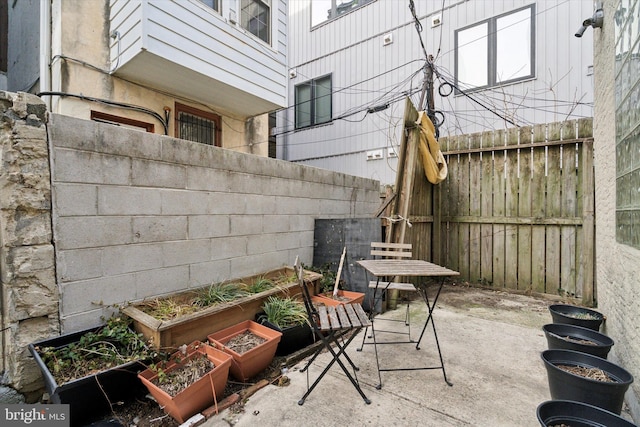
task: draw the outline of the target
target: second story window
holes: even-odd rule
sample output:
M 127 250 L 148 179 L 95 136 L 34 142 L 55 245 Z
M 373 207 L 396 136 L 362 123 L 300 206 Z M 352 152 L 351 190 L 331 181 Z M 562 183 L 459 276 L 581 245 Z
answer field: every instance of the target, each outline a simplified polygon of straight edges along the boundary
M 521 9 L 494 17 L 464 28 L 455 31 L 455 59 L 456 83 L 463 88 L 474 88 L 491 87 L 535 77 L 535 54 L 534 50 L 535 42 L 535 6 L 531 5 Z
M 219 13 L 221 12 L 220 9 L 220 0 L 199 0 L 206 5 Z
M 373 0 L 311 0 L 311 12 L 312 16 L 311 21 L 311 27 L 315 26 L 329 20 L 337 18 Z
M 295 87 L 295 127 L 296 129 L 328 122 L 332 119 L 332 84 L 331 75 L 327 75 L 301 84 Z
M 241 7 L 240 20 L 241 26 L 255 36 L 267 43 L 270 44 L 271 40 L 270 34 L 271 32 L 270 18 L 271 10 L 271 0 L 241 0 Z
M 221 146 L 221 117 L 213 113 L 204 111 L 183 104 L 175 103 L 175 136 L 178 138 L 210 145 Z

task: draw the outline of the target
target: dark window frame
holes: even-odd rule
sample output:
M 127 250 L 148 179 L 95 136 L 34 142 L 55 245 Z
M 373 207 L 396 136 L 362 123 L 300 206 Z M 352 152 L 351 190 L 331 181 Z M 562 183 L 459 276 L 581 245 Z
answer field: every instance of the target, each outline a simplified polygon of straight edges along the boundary
M 455 85 L 459 87 L 466 82 L 459 82 L 459 49 L 458 45 L 459 33 L 481 25 L 488 24 L 487 35 L 487 84 L 482 86 L 476 86 L 463 89 L 468 90 L 479 90 L 506 85 L 535 78 L 536 72 L 536 31 L 536 3 L 532 4 L 509 11 L 458 29 L 454 31 L 454 47 L 455 51 L 454 62 Z M 531 66 L 530 73 L 526 75 L 507 80 L 498 81 L 497 74 L 497 21 L 501 18 L 521 12 L 530 8 L 530 64 Z
M 295 116 L 294 121 L 295 125 L 295 129 L 301 129 L 331 122 L 333 118 L 333 104 L 332 100 L 333 88 L 333 78 L 332 74 L 327 74 L 307 81 L 297 85 L 294 88 L 294 99 L 295 109 L 294 107 Z M 327 120 L 320 121 L 316 116 L 315 105 L 318 98 L 316 92 L 317 82 L 327 79 L 328 77 L 330 85 L 329 92 L 329 112 Z M 305 125 L 299 125 L 299 115 L 301 112 L 299 109 L 303 102 L 310 102 L 309 112 L 310 118 L 310 123 Z M 311 95 L 309 100 L 301 101 L 299 100 L 298 89 L 303 87 L 308 85 L 311 89 Z
M 90 115 L 91 120 L 104 123 L 115 125 L 121 124 L 138 128 L 143 129 L 147 132 L 151 133 L 155 133 L 155 128 L 154 124 L 125 117 L 110 114 L 98 111 L 91 110 Z
M 213 133 L 214 139 L 213 144 L 206 144 L 209 145 L 220 147 L 222 146 L 222 117 L 214 113 L 201 110 L 197 108 L 176 102 L 175 104 L 174 127 L 174 134 L 176 138 L 190 140 L 180 135 L 180 114 L 183 113 L 210 121 L 215 123 L 214 135 Z M 193 142 L 199 142 L 198 140 Z

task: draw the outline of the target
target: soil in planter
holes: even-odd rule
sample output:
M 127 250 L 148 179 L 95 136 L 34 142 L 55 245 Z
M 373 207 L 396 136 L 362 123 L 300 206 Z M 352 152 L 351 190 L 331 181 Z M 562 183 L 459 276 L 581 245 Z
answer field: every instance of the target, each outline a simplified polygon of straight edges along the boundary
M 565 316 L 576 319 L 585 320 L 600 320 L 600 317 L 592 314 L 591 313 L 581 312 L 577 312 L 573 313 L 560 313 Z
M 351 298 L 339 295 L 334 296 L 332 295 L 325 295 L 325 297 L 341 302 L 347 303 L 351 301 L 353 299 Z
M 577 338 L 569 336 L 562 336 L 560 338 L 566 341 L 579 344 L 588 345 L 593 345 L 593 346 L 597 345 L 597 343 L 590 340 L 583 339 L 581 338 Z
M 178 367 L 165 374 L 160 369 L 158 375 L 152 382 L 161 389 L 171 396 L 174 396 L 204 376 L 208 372 L 212 370 L 215 366 L 204 354 L 202 357 L 194 357 L 186 361 Z
M 588 368 L 580 366 L 562 365 L 556 365 L 558 368 L 573 374 L 597 381 L 606 382 L 617 382 L 606 374 L 603 370 L 596 368 Z
M 239 354 L 242 354 L 252 349 L 258 345 L 264 343 L 266 339 L 256 335 L 251 332 L 252 331 L 247 330 L 231 339 L 225 344 L 225 346 Z

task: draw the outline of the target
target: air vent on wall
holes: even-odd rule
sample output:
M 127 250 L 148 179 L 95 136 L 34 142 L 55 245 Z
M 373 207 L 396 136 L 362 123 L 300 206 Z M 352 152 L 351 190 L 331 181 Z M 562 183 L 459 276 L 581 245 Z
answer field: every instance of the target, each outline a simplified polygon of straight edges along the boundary
M 392 33 L 388 33 L 383 36 L 383 45 L 385 46 L 390 44 L 393 43 L 393 35 Z

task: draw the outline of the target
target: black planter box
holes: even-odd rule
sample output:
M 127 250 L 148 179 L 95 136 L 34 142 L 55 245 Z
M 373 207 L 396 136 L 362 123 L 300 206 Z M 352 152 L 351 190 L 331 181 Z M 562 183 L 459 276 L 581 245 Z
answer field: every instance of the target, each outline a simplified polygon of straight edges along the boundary
M 635 424 L 628 421 L 613 413 L 589 404 L 579 402 L 563 400 L 552 400 L 541 403 L 537 409 L 537 417 L 542 427 L 561 425 L 574 426 L 595 426 L 618 427 L 635 427 Z
M 589 404 L 620 415 L 624 400 L 624 395 L 633 381 L 633 376 L 623 368 L 605 359 L 588 354 L 570 350 L 544 350 L 541 355 L 547 372 L 550 393 L 552 400 L 570 400 Z M 558 365 L 577 366 L 585 368 L 595 368 L 604 371 L 614 382 L 599 381 L 568 372 L 558 367 Z
M 563 324 L 569 324 L 583 327 L 591 329 L 598 332 L 604 320 L 604 317 L 602 313 L 587 308 L 563 304 L 554 304 L 548 307 L 554 323 Z M 579 315 L 588 316 L 587 318 L 574 317 Z
M 71 426 L 82 426 L 102 418 L 111 412 L 111 404 L 132 399 L 146 394 L 146 389 L 136 375 L 146 367 L 139 361 L 134 361 L 111 368 L 107 370 L 62 384 L 58 384 L 36 349 L 46 347 L 61 348 L 79 340 L 86 332 L 95 332 L 101 328 L 98 327 L 63 335 L 29 344 L 29 349 L 42 373 L 46 389 L 50 397 L 50 401 L 55 404 L 70 404 Z
M 549 349 L 562 349 L 578 351 L 606 359 L 611 348 L 615 342 L 609 337 L 603 334 L 590 329 L 574 325 L 554 323 L 542 326 L 547 339 Z M 594 344 L 589 344 L 577 342 L 575 340 L 588 340 Z
M 313 343 L 313 335 L 311 327 L 306 324 L 299 325 L 283 329 L 280 328 L 263 319 L 259 322 L 263 325 L 282 333 L 282 336 L 276 351 L 276 356 L 285 356 L 295 352 Z

